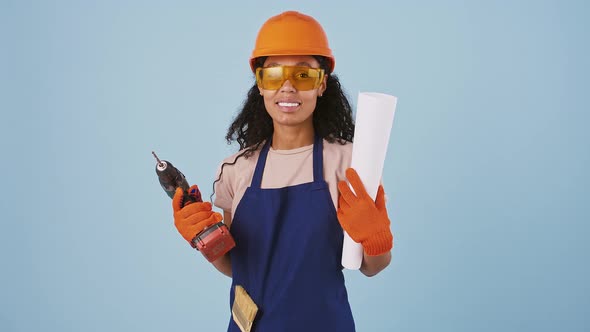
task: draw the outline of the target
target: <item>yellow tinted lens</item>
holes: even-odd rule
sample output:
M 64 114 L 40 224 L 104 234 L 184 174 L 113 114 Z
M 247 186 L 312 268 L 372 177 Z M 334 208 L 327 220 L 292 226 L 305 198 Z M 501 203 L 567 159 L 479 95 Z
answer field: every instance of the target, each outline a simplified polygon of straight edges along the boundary
M 301 91 L 311 90 L 317 88 L 320 82 L 323 75 L 323 70 L 306 67 L 286 67 L 287 75 L 295 88 Z
M 256 75 L 257 84 L 267 90 L 278 90 L 288 78 L 294 88 L 301 91 L 305 91 L 314 89 L 318 87 L 323 79 L 324 71 L 320 69 L 306 67 L 292 66 L 276 66 L 278 67 L 257 68 Z
M 256 73 L 257 84 L 264 89 L 269 90 L 276 90 L 280 88 L 283 84 L 285 80 L 285 76 L 283 72 L 283 67 L 269 67 L 267 68 L 257 68 Z

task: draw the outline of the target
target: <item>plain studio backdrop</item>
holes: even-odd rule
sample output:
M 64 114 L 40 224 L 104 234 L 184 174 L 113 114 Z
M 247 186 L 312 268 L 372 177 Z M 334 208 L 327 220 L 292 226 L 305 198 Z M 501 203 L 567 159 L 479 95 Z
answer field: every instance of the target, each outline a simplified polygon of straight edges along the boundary
M 368 279 L 356 271 L 344 271 L 358 331 L 590 331 L 590 233 L 589 186 L 590 146 L 588 97 L 590 9 L 586 1 L 235 1 L 26 1 L 1 1 L 0 6 L 0 164 L 3 187 L 0 203 L 0 331 L 224 331 L 229 318 L 229 279 L 219 273 L 183 240 L 174 227 L 170 200 L 158 184 L 152 150 L 181 169 L 191 183 L 197 183 L 208 200 L 216 170 L 222 159 L 237 150 L 237 145 L 227 145 L 223 137 L 254 81 L 247 62 L 259 28 L 266 19 L 285 10 L 297 10 L 315 17 L 324 26 L 337 61 L 335 70 L 355 109 L 358 92 L 381 92 L 399 97 L 383 175 L 395 240 L 392 264 L 378 276 Z

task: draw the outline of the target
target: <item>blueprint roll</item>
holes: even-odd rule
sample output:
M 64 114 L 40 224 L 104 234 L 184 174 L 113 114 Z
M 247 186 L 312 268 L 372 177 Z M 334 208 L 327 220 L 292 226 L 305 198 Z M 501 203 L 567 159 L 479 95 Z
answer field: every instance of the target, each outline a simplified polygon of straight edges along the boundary
M 355 122 L 354 140 L 352 151 L 351 167 L 355 169 L 363 183 L 368 194 L 375 200 L 382 176 L 383 169 L 397 102 L 397 97 L 380 93 L 360 92 L 358 98 Z M 342 257 L 342 266 L 347 269 L 356 270 L 360 268 L 363 258 L 363 249 L 361 244 L 356 242 L 344 231 L 344 237 Z

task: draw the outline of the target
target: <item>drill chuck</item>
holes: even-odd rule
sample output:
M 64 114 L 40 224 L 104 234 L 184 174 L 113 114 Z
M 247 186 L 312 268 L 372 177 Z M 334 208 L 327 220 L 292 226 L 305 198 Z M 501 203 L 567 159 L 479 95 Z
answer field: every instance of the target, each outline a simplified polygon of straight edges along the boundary
M 186 191 L 189 189 L 189 185 L 183 173 L 173 166 L 169 161 L 161 160 L 152 152 L 156 159 L 157 159 L 156 170 L 160 184 L 163 189 L 170 198 L 173 198 L 177 187 L 179 187 Z

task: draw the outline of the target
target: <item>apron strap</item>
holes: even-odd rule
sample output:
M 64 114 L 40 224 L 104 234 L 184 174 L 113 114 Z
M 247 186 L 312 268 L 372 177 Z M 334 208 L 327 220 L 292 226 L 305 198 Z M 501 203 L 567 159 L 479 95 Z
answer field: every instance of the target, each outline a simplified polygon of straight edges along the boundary
M 313 179 L 314 183 L 319 183 L 317 182 L 324 183 L 323 168 L 323 140 L 320 136 L 316 135 L 313 148 L 313 174 L 314 178 Z
M 262 177 L 269 149 L 272 140 L 272 136 L 265 144 L 262 149 L 259 155 L 259 156 L 253 177 L 251 185 L 251 187 L 258 189 L 260 189 L 261 185 Z

